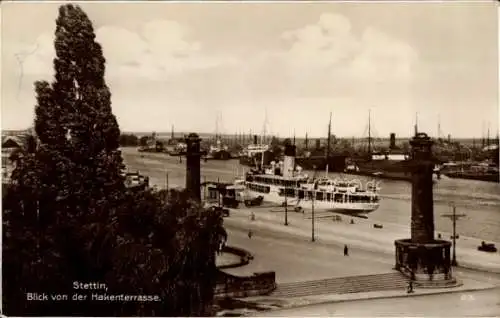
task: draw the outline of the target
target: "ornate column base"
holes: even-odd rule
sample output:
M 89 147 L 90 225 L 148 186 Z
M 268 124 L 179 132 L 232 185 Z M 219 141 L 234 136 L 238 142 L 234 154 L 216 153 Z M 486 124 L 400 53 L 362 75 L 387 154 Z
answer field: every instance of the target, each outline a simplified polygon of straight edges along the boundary
M 395 241 L 396 256 L 395 269 L 399 271 L 413 281 L 420 287 L 454 287 L 460 284 L 454 277 L 450 260 L 450 254 L 451 242 L 442 240 L 435 240 L 429 243 L 415 243 L 408 239 L 401 239 Z

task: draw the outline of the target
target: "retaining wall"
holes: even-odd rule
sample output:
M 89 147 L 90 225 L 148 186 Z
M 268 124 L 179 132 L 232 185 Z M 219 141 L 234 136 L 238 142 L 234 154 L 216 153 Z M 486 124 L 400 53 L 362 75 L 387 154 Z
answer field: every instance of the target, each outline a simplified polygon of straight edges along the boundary
M 215 296 L 233 297 L 237 298 L 253 296 L 266 295 L 270 293 L 276 289 L 276 285 L 275 272 L 271 272 L 255 273 L 251 276 L 242 276 L 242 277 L 229 274 L 219 270 L 216 288 L 214 292 Z
M 240 257 L 240 261 L 235 263 L 221 266 L 218 267 L 217 285 L 214 292 L 215 296 L 224 297 L 234 297 L 236 298 L 254 296 L 265 295 L 270 293 L 276 289 L 276 280 L 274 271 L 269 272 L 255 273 L 251 276 L 238 276 L 227 273 L 221 270 L 227 268 L 232 268 L 246 265 L 254 258 L 249 252 L 239 248 L 228 246 L 224 246 L 222 252 L 234 254 Z
M 233 254 L 239 256 L 240 260 L 237 262 L 230 264 L 218 266 L 219 269 L 225 269 L 238 267 L 246 265 L 253 259 L 253 256 L 248 252 L 242 249 L 234 247 L 229 246 L 225 246 L 221 249 L 223 253 L 228 253 Z

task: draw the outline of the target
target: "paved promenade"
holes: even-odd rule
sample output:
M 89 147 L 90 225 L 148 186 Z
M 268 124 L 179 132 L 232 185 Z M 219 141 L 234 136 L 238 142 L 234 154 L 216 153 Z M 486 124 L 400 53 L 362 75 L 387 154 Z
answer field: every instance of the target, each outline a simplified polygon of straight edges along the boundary
M 342 221 L 334 221 L 331 213 L 318 211 L 315 215 L 315 236 L 316 242 L 311 242 L 311 246 L 327 245 L 331 248 L 340 252 L 344 244 L 348 245 L 352 255 L 356 255 L 357 251 L 361 250 L 370 254 L 369 260 L 374 261 L 383 259 L 385 264 L 388 258 L 393 266 L 394 260 L 394 239 L 410 238 L 410 229 L 397 224 L 384 223 L 382 229 L 373 228 L 374 222 L 369 219 L 352 218 L 356 224 L 350 224 L 351 217 L 341 215 Z M 304 213 L 288 212 L 288 226 L 283 225 L 284 221 L 284 215 L 283 208 L 270 208 L 258 207 L 251 210 L 246 208 L 235 209 L 231 211 L 231 217 L 225 219 L 225 226 L 229 229 L 251 229 L 255 237 L 259 237 L 259 232 L 268 231 L 273 233 L 276 237 L 285 235 L 291 239 L 301 241 L 311 241 L 311 210 Z M 481 240 L 462 236 L 457 241 L 457 260 L 460 266 L 500 273 L 500 253 L 488 253 L 477 250 L 477 246 L 481 244 Z M 443 239 L 449 239 L 450 233 L 441 232 Z M 256 220 L 250 221 L 250 215 L 253 211 Z M 495 244 L 500 247 L 500 242 Z

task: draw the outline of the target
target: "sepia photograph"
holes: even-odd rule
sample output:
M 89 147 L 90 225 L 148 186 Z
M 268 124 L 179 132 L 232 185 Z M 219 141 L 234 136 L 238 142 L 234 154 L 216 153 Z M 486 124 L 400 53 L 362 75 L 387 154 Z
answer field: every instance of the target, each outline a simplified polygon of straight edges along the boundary
M 499 3 L 495 1 L 1 1 L 1 103 L 2 261 L 1 314 L 5 316 L 166 317 L 280 316 L 399 317 L 500 317 L 499 28 Z

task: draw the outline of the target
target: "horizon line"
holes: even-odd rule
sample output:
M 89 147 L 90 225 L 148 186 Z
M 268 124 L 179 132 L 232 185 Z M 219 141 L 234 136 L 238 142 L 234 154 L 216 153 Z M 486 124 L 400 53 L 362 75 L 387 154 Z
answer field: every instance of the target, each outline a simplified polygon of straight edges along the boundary
M 171 135 L 172 131 L 158 131 L 152 130 L 148 131 L 132 130 L 124 130 L 120 129 L 121 134 L 132 134 L 144 136 L 145 135 L 150 135 L 154 132 L 158 135 Z M 217 134 L 213 132 L 181 131 L 176 132 L 174 130 L 174 138 L 180 138 L 194 132 L 201 136 L 202 135 L 214 136 Z M 478 136 L 454 136 L 450 134 L 450 139 L 453 140 L 462 139 L 479 140 L 483 139 L 488 140 L 487 136 L 478 137 Z M 263 134 L 247 133 L 236 133 L 218 133 L 218 135 L 226 137 L 234 137 L 235 135 L 240 136 L 252 136 L 256 135 L 260 137 Z M 343 135 L 339 135 L 331 134 L 339 139 L 368 139 L 368 136 Z M 2 134 L 6 133 L 19 132 L 25 132 L 33 128 L 17 129 L 7 129 L 1 128 Z M 267 134 L 266 137 L 276 137 L 280 139 L 294 138 L 294 135 L 286 136 L 279 134 Z M 415 135 L 402 135 L 398 136 L 396 133 L 395 139 L 411 139 Z M 307 135 L 308 139 L 327 139 L 327 135 L 319 136 L 313 136 Z M 446 140 L 448 139 L 448 135 L 440 137 L 433 136 L 435 135 L 426 134 L 433 139 L 439 139 Z M 390 139 L 390 135 L 382 137 L 372 136 L 371 139 L 380 140 Z M 295 135 L 295 139 L 305 139 L 305 134 L 303 135 Z M 497 139 L 498 135 L 493 134 L 488 138 L 491 140 Z

